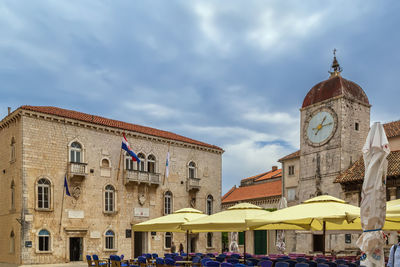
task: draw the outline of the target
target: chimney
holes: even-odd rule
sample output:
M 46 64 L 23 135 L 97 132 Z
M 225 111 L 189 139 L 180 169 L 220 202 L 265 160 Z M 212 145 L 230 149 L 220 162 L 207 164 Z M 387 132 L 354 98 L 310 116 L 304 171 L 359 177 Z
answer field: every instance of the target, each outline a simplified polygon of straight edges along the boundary
M 272 166 L 272 171 L 275 171 L 279 168 L 277 166 Z
M 8 116 L 11 112 L 11 107 L 8 107 Z

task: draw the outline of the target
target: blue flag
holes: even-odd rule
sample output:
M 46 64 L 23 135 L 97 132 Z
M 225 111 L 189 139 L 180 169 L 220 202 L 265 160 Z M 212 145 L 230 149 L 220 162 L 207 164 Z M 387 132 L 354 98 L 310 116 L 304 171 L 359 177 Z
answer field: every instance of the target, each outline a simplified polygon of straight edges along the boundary
M 65 175 L 64 183 L 65 191 L 66 195 L 71 196 L 69 190 L 67 180 L 67 176 Z

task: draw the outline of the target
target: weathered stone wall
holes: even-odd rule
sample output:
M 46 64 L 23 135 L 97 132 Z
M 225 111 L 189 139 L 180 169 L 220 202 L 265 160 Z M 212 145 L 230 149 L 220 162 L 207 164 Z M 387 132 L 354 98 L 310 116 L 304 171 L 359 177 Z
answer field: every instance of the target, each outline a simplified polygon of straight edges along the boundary
M 159 139 L 149 136 L 132 135 L 127 131 L 127 138 L 136 154 L 142 152 L 147 156 L 151 154 L 156 157 L 156 170 L 161 181 L 161 185 L 128 182 L 124 169 L 124 160 L 121 161 L 120 172 L 118 167 L 121 148 L 122 133 L 111 128 L 103 128 L 75 121 L 66 120 L 49 116 L 32 116 L 27 114 L 22 117 L 22 131 L 7 129 L 0 131 L 0 141 L 6 149 L 10 136 L 20 132 L 17 139 L 20 150 L 16 164 L 0 168 L 5 170 L 12 169 L 6 181 L 10 184 L 11 177 L 24 177 L 26 188 L 26 212 L 29 218 L 25 228 L 26 235 L 21 240 L 18 222 L 11 215 L 6 221 L 7 229 L 1 228 L 3 237 L 9 237 L 11 228 L 15 229 L 17 239 L 16 256 L 6 254 L 8 249 L 1 249 L 1 260 L 7 262 L 14 262 L 21 250 L 23 264 L 50 263 L 69 262 L 69 237 L 83 237 L 83 258 L 87 254 L 98 254 L 100 258 L 112 254 L 124 254 L 126 259 L 133 257 L 134 245 L 134 238 L 126 238 L 125 233 L 134 224 L 163 215 L 164 193 L 169 190 L 173 195 L 173 211 L 190 206 L 190 200 L 196 197 L 195 208 L 205 212 L 207 195 L 213 195 L 213 212 L 219 212 L 221 191 L 221 151 L 212 150 L 177 142 Z M 67 172 L 69 160 L 69 146 L 75 140 L 83 146 L 83 162 L 87 164 L 85 178 L 68 176 L 69 189 L 75 197 L 64 196 L 64 177 Z M 37 209 L 36 184 L 41 177 L 51 180 L 51 207 L 48 211 Z M 144 242 L 144 252 L 154 252 L 162 255 L 170 250 L 164 248 L 164 233 L 158 233 L 154 238 L 149 234 Z M 116 213 L 104 213 L 104 190 L 107 185 L 112 185 L 116 190 Z M 191 160 L 196 163 L 196 177 L 200 178 L 200 190 L 196 193 L 187 191 L 188 164 Z M 49 230 L 51 237 L 51 252 L 39 252 L 37 242 L 38 234 L 41 229 Z M 111 229 L 116 235 L 116 250 L 106 250 L 104 234 Z M 198 251 L 206 252 L 206 233 L 200 233 L 196 245 Z M 164 181 L 166 154 L 170 150 L 170 176 Z M 174 244 L 183 243 L 186 251 L 185 234 L 173 233 Z M 213 237 L 213 251 L 219 251 L 221 246 L 220 236 L 217 232 Z M 135 209 L 149 212 L 149 216 L 134 216 Z M 25 241 L 32 241 L 32 248 L 19 248 L 19 242 L 24 245 Z M 109 160 L 111 168 L 101 168 L 101 162 L 105 158 Z M 3 215 L 9 209 L 3 206 L 10 206 L 6 200 L 0 203 Z M 10 152 L 2 150 L 1 157 L 7 156 Z M 19 211 L 22 205 L 20 198 L 16 205 Z M 2 190 L 9 191 L 10 185 L 2 186 Z M 2 197 L 9 198 L 9 193 L 3 193 Z M 5 243 L 3 239 L 0 243 L 3 248 Z M 0 164 L 10 164 L 2 160 Z M 140 196 L 143 206 L 138 202 Z M 18 189 L 22 187 L 19 180 Z M 22 168 L 23 174 L 18 174 Z

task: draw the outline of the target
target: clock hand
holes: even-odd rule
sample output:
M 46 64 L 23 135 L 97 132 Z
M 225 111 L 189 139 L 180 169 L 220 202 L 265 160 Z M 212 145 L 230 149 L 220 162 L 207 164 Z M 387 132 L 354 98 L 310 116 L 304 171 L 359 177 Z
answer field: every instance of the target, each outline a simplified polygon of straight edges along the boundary
M 334 124 L 331 122 L 326 124 L 321 125 L 322 127 Z
M 325 116 L 320 124 L 320 125 L 324 125 L 323 124 L 326 118 L 326 116 Z

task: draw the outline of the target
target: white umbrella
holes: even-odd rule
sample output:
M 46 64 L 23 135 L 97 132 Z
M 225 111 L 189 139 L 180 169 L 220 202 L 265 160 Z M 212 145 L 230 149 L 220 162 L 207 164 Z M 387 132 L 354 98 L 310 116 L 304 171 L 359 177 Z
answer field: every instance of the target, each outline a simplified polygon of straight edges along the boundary
M 283 254 L 286 248 L 285 247 L 285 235 L 284 230 L 278 230 L 277 235 L 276 245 L 278 250 L 281 254 Z M 280 200 L 278 207 L 278 209 L 288 208 L 287 207 L 287 201 L 285 197 L 282 197 Z
M 390 151 L 387 138 L 382 126 L 379 122 L 375 122 L 371 128 L 362 151 L 365 165 L 365 175 L 362 189 L 361 214 L 361 221 L 363 233 L 357 241 L 357 244 L 367 257 L 362 259 L 361 265 L 370 266 L 384 266 L 384 256 L 383 247 L 385 241 L 383 235 L 382 228 L 384 224 L 386 215 L 386 189 L 385 187 L 387 167 L 387 162 L 386 158 Z

